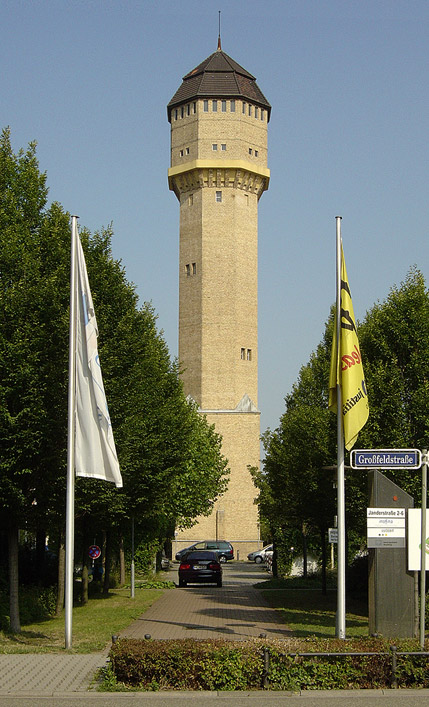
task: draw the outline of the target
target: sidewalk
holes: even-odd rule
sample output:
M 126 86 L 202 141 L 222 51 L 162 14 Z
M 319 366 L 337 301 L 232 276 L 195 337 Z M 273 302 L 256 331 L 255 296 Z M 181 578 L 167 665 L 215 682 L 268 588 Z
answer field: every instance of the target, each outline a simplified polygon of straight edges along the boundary
M 267 575 L 261 569 L 247 565 L 230 564 L 224 569 L 224 588 L 198 586 L 169 590 L 140 618 L 119 634 L 123 637 L 142 638 L 149 633 L 153 639 L 185 638 L 226 638 L 241 640 L 265 633 L 267 637 L 282 637 L 290 634 L 280 622 L 274 610 L 270 609 L 258 591 L 252 587 L 252 583 L 264 580 Z M 18 654 L 0 655 L 0 704 L 4 704 L 1 696 L 10 695 L 49 696 L 64 694 L 81 694 L 90 690 L 96 671 L 106 664 L 110 645 L 104 652 L 93 654 Z M 178 584 L 177 567 L 165 576 Z
M 120 637 L 143 639 L 148 634 L 154 639 L 172 639 L 193 638 L 197 639 L 218 638 L 241 640 L 258 637 L 263 634 L 268 638 L 286 638 L 292 634 L 281 621 L 277 612 L 270 607 L 260 593 L 249 581 L 263 581 L 268 577 L 260 568 L 231 564 L 224 567 L 224 576 L 223 587 L 196 585 L 167 591 L 148 611 L 126 629 L 120 632 Z M 169 578 L 178 583 L 177 570 L 169 573 Z
M 16 654 L 0 655 L 0 696 L 18 694 L 37 696 L 71 692 L 76 693 L 87 692 L 97 670 L 107 663 L 108 650 L 102 653 L 92 654 Z M 0 705 L 4 702 L 0 698 Z

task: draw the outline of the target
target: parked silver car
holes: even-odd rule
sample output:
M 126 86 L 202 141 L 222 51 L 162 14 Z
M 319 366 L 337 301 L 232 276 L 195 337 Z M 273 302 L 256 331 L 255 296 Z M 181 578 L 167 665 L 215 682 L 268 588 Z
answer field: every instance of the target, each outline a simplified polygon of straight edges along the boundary
M 260 550 L 249 553 L 247 557 L 249 561 L 253 561 L 258 564 L 266 561 L 267 557 L 266 552 L 272 555 L 273 549 L 273 545 L 271 544 L 266 546 Z

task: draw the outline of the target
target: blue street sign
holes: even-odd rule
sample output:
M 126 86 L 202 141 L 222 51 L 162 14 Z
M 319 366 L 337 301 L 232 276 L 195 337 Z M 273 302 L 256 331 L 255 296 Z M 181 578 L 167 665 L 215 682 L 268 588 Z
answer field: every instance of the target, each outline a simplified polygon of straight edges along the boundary
M 416 449 L 373 449 L 371 450 L 352 450 L 350 457 L 350 463 L 352 468 L 357 469 L 420 469 L 422 462 L 422 458 L 421 451 Z

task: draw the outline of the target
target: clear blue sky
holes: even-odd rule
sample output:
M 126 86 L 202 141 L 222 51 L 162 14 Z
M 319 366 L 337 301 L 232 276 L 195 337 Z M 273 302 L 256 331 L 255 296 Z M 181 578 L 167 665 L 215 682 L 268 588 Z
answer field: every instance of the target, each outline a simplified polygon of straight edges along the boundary
M 51 200 L 57 200 L 92 231 L 114 222 L 113 254 L 121 260 L 142 301 L 152 300 L 172 356 L 177 355 L 179 210 L 176 198 L 168 189 L 169 135 L 166 106 L 186 74 L 217 48 L 218 10 L 222 11 L 222 49 L 252 73 L 273 107 L 269 131 L 270 187 L 259 203 L 259 405 L 262 412 L 261 429 L 275 428 L 284 409 L 284 398 L 321 338 L 335 292 L 335 215 L 341 215 L 343 241 L 356 318 L 361 319 L 376 301 L 385 299 L 391 287 L 402 282 L 413 264 L 429 275 L 428 121 L 429 101 L 429 3 L 425 0 L 265 0 L 221 0 L 216 4 L 198 1 L 142 0 L 0 0 L 1 33 L 0 128 L 10 125 L 14 150 L 36 139 L 41 169 L 47 171 Z

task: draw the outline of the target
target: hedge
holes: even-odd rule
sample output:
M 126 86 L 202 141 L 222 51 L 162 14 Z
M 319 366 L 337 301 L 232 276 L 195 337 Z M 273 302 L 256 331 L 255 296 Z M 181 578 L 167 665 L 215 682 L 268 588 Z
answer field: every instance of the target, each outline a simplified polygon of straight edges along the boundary
M 316 640 L 296 641 L 292 639 L 284 641 L 257 639 L 246 641 L 212 640 L 152 640 L 120 639 L 112 646 L 109 656 L 111 662 L 104 681 L 104 689 L 183 690 L 255 690 L 263 688 L 290 691 L 328 689 L 390 688 L 392 681 L 392 656 L 389 643 L 380 639 L 362 639 L 344 642 L 333 639 L 321 642 Z M 397 655 L 397 676 L 399 687 L 418 688 L 429 687 L 429 654 L 415 655 Z M 416 642 L 400 642 L 399 651 L 417 651 Z M 322 652 L 341 652 L 344 656 L 307 655 Z M 372 655 L 354 655 L 358 652 Z M 269 668 L 266 664 L 269 654 Z

